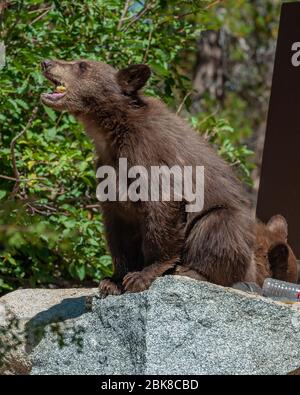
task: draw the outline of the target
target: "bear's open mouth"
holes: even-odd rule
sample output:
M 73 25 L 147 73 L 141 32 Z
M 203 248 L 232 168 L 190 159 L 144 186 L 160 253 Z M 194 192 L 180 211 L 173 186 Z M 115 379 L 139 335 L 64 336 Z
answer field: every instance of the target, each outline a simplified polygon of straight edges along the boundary
M 66 91 L 67 89 L 63 83 L 46 73 L 43 75 L 55 85 L 55 89 L 54 92 L 47 93 L 43 93 L 42 96 L 45 99 L 47 99 L 51 101 L 56 101 L 60 99 L 66 95 Z

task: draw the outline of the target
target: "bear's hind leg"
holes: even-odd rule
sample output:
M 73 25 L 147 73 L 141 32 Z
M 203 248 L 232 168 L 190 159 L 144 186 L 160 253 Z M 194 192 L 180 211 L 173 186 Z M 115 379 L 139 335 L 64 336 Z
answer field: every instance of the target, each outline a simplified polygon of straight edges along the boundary
M 235 283 L 245 281 L 255 281 L 255 271 L 253 267 L 255 264 L 253 258 L 254 224 L 249 214 L 237 209 L 226 208 L 210 213 L 194 225 L 187 237 L 183 254 L 182 265 L 188 269 L 187 273 L 192 270 L 202 277 L 213 283 L 224 286 L 231 286 Z

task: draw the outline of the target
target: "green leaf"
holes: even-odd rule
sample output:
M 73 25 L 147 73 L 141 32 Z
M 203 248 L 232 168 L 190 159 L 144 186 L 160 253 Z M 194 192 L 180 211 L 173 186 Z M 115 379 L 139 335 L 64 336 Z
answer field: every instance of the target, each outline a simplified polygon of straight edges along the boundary
M 51 121 L 55 121 L 57 117 L 57 116 L 54 110 L 46 106 L 44 106 L 44 108 L 46 112 L 51 120 Z
M 0 200 L 4 198 L 7 194 L 7 191 L 3 190 L 0 190 Z
M 81 281 L 84 280 L 84 279 L 86 275 L 86 269 L 84 265 L 77 267 L 76 268 L 76 272 L 78 276 Z

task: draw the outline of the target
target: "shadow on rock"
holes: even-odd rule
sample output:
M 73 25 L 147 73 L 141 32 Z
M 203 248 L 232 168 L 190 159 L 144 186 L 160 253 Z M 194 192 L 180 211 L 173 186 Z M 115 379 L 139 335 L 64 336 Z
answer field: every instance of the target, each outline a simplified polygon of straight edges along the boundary
M 83 296 L 76 298 L 69 298 L 65 299 L 60 303 L 48 309 L 37 314 L 29 321 L 25 324 L 26 340 L 25 348 L 26 352 L 31 353 L 33 350 L 39 343 L 45 334 L 46 328 L 50 329 L 52 333 L 56 335 L 58 343 L 62 348 L 65 344 L 64 333 L 66 326 L 66 321 L 77 318 L 89 311 L 90 297 Z M 80 347 L 81 341 L 80 335 L 83 333 L 83 328 L 74 328 L 74 332 L 72 338 Z

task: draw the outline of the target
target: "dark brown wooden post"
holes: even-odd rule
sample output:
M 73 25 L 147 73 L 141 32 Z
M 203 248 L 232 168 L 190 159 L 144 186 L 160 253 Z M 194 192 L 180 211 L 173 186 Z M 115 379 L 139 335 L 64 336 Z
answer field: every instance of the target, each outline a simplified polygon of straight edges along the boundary
M 289 241 L 297 256 L 300 260 L 300 2 L 284 3 L 282 9 L 274 70 L 271 96 L 270 100 L 266 136 L 263 157 L 260 185 L 257 206 L 257 216 L 266 223 L 273 214 L 283 214 L 287 220 L 289 227 Z

